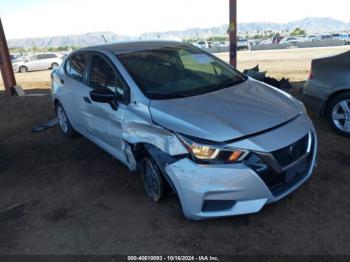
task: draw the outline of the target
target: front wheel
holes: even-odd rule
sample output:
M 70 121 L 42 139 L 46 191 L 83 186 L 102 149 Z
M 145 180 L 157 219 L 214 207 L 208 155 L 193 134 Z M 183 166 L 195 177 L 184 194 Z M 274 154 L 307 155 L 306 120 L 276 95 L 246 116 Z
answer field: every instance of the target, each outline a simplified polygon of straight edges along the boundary
M 333 129 L 338 133 L 344 136 L 349 136 L 350 138 L 350 93 L 345 93 L 336 97 L 331 100 L 328 108 L 327 113 L 328 120 Z
M 142 178 L 145 190 L 147 195 L 152 198 L 155 202 L 159 202 L 163 195 L 164 190 L 163 187 L 163 179 L 158 167 L 154 161 L 149 157 L 145 157 L 142 161 Z

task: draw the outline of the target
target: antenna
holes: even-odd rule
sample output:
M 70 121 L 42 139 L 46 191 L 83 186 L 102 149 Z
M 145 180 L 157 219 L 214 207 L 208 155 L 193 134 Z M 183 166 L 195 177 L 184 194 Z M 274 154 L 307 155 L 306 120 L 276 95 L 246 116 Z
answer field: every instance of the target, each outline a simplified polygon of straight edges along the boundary
M 103 34 L 101 36 L 105 42 L 105 43 L 109 43 L 108 42 Z

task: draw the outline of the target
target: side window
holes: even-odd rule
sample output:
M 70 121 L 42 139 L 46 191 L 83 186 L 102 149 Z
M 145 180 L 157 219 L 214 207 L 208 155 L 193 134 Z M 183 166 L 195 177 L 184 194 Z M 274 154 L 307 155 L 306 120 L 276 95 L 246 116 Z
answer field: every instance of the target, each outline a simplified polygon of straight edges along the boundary
M 43 54 L 38 54 L 37 56 L 37 60 L 40 60 L 45 59 L 45 55 Z
M 101 57 L 97 55 L 93 55 L 91 62 L 90 83 L 90 84 L 92 88 L 109 88 L 113 90 L 117 87 L 116 75 L 114 71 L 110 65 Z
M 86 55 L 84 54 L 79 54 L 74 56 L 66 63 L 68 64 L 69 62 L 69 72 L 67 66 L 66 67 L 67 72 L 69 75 L 70 76 L 75 79 L 82 82 L 84 78 L 84 76 L 86 65 Z
M 56 58 L 58 57 L 54 54 L 46 54 L 46 59 L 49 59 Z
M 107 88 L 116 93 L 116 96 L 122 101 L 126 101 L 128 96 L 126 91 L 127 89 L 125 85 L 119 78 L 116 73 L 113 69 L 104 58 L 98 55 L 93 55 L 91 59 L 90 83 L 91 88 L 95 89 L 100 88 Z

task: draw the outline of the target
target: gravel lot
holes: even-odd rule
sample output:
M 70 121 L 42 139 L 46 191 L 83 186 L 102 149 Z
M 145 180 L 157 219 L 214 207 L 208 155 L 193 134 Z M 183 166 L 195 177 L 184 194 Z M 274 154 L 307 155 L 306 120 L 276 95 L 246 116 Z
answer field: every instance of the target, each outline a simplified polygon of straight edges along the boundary
M 259 214 L 198 222 L 188 221 L 183 217 L 176 196 L 168 197 L 158 204 L 154 204 L 145 196 L 139 175 L 130 173 L 126 168 L 92 143 L 81 137 L 69 141 L 64 138 L 57 127 L 38 134 L 31 134 L 31 126 L 54 117 L 47 85 L 38 80 L 37 88 L 33 89 L 34 84 L 26 88 L 29 94 L 40 93 L 44 96 L 34 96 L 6 98 L 0 90 L 0 191 L 2 195 L 0 202 L 0 210 L 18 203 L 25 203 L 9 212 L 0 212 L 0 254 L 217 254 L 350 254 L 350 140 L 339 136 L 333 133 L 324 119 L 311 114 L 319 136 L 319 147 L 318 167 L 311 179 L 298 190 L 280 202 L 266 207 Z M 22 74 L 30 82 L 35 83 L 35 74 L 49 75 L 47 71 Z M 273 61 L 261 65 L 265 68 L 275 66 Z M 257 54 L 257 61 L 253 60 L 246 63 L 256 64 L 262 54 Z M 297 74 L 294 80 L 299 81 L 302 75 Z M 302 66 L 297 71 L 306 73 Z

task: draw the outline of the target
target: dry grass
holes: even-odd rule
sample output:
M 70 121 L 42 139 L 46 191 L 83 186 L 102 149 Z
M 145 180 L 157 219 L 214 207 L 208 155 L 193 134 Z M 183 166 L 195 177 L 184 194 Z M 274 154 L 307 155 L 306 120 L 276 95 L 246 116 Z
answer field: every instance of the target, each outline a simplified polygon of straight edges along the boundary
M 310 68 L 311 60 L 315 58 L 333 55 L 346 51 L 350 49 L 347 45 L 342 47 L 317 48 L 301 49 L 278 50 L 262 51 L 253 51 L 255 52 L 244 51 L 238 53 L 238 68 L 241 70 L 254 67 L 255 65 L 259 64 L 262 71 L 268 71 L 268 75 L 279 79 L 283 77 L 290 78 L 291 81 L 302 81 L 306 80 Z M 50 84 L 50 70 L 40 71 L 21 74 L 15 73 L 18 84 L 22 86 L 25 89 L 36 89 L 49 88 Z M 216 55 L 225 61 L 229 60 L 229 53 L 221 53 Z M 4 89 L 1 77 L 0 78 L 0 90 Z

